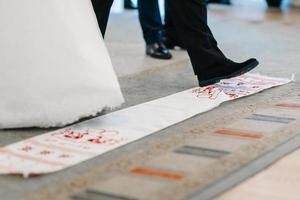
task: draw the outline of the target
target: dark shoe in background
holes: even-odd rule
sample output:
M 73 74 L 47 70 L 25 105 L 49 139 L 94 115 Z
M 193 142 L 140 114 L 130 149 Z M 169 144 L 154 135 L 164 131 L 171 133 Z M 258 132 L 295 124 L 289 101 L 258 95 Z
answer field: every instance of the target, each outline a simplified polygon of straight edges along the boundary
M 132 9 L 130 10 L 134 9 L 137 9 L 137 5 L 136 5 L 130 0 L 124 0 L 124 8 L 127 9 Z
M 229 0 L 208 0 L 207 3 L 214 3 L 218 4 L 231 5 L 231 1 Z
M 217 83 L 218 82 L 223 79 L 227 79 L 242 75 L 243 74 L 248 72 L 256 67 L 259 63 L 256 59 L 252 58 L 242 63 L 237 63 L 232 61 L 228 59 L 223 63 L 212 66 L 206 70 L 202 74 L 196 75 L 198 76 L 199 86 L 201 87 Z
M 164 38 L 163 40 L 163 44 L 167 47 L 165 48 L 172 49 L 176 49 L 174 48 L 179 47 L 181 49 L 186 49 L 183 44 L 182 44 L 179 42 L 172 40 L 168 38 Z
M 169 51 L 165 46 L 164 44 L 160 43 L 155 43 L 153 44 L 147 45 L 146 48 L 146 54 L 151 57 L 159 59 L 171 59 L 172 57 L 171 53 Z
M 267 3 L 269 7 L 272 7 L 279 8 L 281 4 L 281 0 L 267 0 Z

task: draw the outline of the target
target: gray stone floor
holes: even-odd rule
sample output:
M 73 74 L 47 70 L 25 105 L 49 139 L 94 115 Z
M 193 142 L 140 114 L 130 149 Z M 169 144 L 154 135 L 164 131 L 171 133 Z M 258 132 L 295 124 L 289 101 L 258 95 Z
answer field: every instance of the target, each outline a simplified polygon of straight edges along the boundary
M 64 192 L 64 186 L 72 192 L 72 186 L 76 192 L 89 179 L 80 179 L 82 175 L 95 168 L 100 168 L 111 163 L 116 168 L 123 163 L 114 165 L 114 160 L 125 157 L 138 149 L 152 144 L 163 138 L 167 138 L 173 132 L 179 132 L 192 126 L 200 125 L 215 117 L 221 117 L 232 110 L 248 108 L 254 102 L 260 102 L 267 98 L 273 98 L 283 94 L 287 95 L 286 90 L 290 91 L 294 88 L 299 88 L 300 66 L 299 50 L 300 46 L 299 38 L 300 32 L 300 10 L 287 8 L 282 11 L 267 10 L 263 0 L 254 0 L 250 2 L 246 0 L 236 0 L 233 7 L 209 6 L 209 20 L 213 31 L 220 44 L 220 46 L 228 56 L 236 60 L 240 61 L 250 57 L 257 57 L 261 64 L 254 72 L 281 77 L 288 77 L 292 74 L 296 74 L 296 83 L 272 90 L 244 99 L 228 103 L 213 111 L 194 118 L 155 135 L 155 139 L 150 140 L 146 139 L 116 150 L 97 158 L 61 172 L 27 180 L 20 177 L 8 176 L 0 176 L 0 189 L 1 199 L 23 199 L 23 197 L 44 192 L 50 198 L 55 199 L 57 192 Z M 127 12 L 122 14 L 113 14 L 108 29 L 106 41 L 116 72 L 119 76 L 121 85 L 127 102 L 123 107 L 134 105 L 196 86 L 196 81 L 185 51 L 174 51 L 174 59 L 170 61 L 160 61 L 149 58 L 144 55 L 144 44 L 135 12 Z M 37 129 L 27 129 L 25 130 L 12 130 L 0 131 L 0 145 L 4 145 L 49 131 Z

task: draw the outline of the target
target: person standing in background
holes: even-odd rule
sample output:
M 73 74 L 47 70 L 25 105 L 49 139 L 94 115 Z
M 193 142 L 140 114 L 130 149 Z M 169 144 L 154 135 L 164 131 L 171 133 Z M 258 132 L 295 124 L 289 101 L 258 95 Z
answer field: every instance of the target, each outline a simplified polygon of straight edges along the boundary
M 171 53 L 169 51 L 166 47 L 163 42 L 163 24 L 159 8 L 159 4 L 158 0 L 138 0 L 138 7 L 139 19 L 141 27 L 143 32 L 143 36 L 146 44 L 146 55 L 147 55 L 154 58 L 161 59 L 171 59 L 172 57 Z
M 144 39 L 146 43 L 146 54 L 154 58 L 166 59 L 170 59 L 172 56 L 168 49 L 173 49 L 176 47 L 183 49 L 185 49 L 183 44 L 180 40 L 176 31 L 170 15 L 167 2 L 165 0 L 165 20 L 164 18 L 165 23 L 163 25 L 159 9 L 159 5 L 158 0 L 138 0 L 138 6 L 139 18 L 140 22 L 143 32 Z M 231 4 L 230 0 L 208 0 L 208 3 L 216 3 L 229 5 Z
M 163 25 L 159 9 L 158 0 L 138 0 L 138 6 L 139 18 L 140 22 L 143 32 L 144 39 L 146 44 L 146 54 L 153 58 L 164 59 L 171 59 L 172 55 L 162 42 L 162 33 Z M 113 0 L 92 0 L 92 4 L 98 21 L 99 27 L 101 31 L 103 38 L 105 35 L 106 29 L 110 11 L 111 5 L 112 7 Z

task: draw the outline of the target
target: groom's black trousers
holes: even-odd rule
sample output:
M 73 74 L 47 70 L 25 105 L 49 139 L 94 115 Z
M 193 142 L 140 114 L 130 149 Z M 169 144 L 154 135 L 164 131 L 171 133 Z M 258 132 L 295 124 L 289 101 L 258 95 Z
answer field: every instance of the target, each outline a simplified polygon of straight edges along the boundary
M 95 12 L 98 22 L 101 32 L 103 36 L 104 37 L 106 30 L 108 20 L 111 7 L 113 3 L 113 0 L 92 0 L 92 2 Z
M 226 58 L 220 49 L 218 48 L 217 43 L 207 23 L 207 7 L 206 0 L 167 0 L 168 8 L 172 19 L 179 36 L 187 50 L 189 55 L 196 75 L 200 74 L 204 75 L 206 70 L 213 65 L 220 65 L 221 68 L 222 63 L 226 62 Z M 112 4 L 113 0 L 92 0 L 93 5 L 96 13 L 101 31 L 104 36 L 107 23 L 110 8 Z

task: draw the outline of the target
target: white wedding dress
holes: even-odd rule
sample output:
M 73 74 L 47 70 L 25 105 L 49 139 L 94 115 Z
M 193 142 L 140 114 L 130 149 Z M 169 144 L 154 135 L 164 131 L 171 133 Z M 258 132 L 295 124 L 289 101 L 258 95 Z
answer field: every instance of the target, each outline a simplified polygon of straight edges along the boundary
M 0 128 L 39 127 L 47 127 L 62 126 L 76 121 L 84 117 L 95 115 L 106 107 L 112 108 L 120 105 L 123 101 L 123 97 L 107 51 L 100 33 L 90 0 L 0 0 Z

